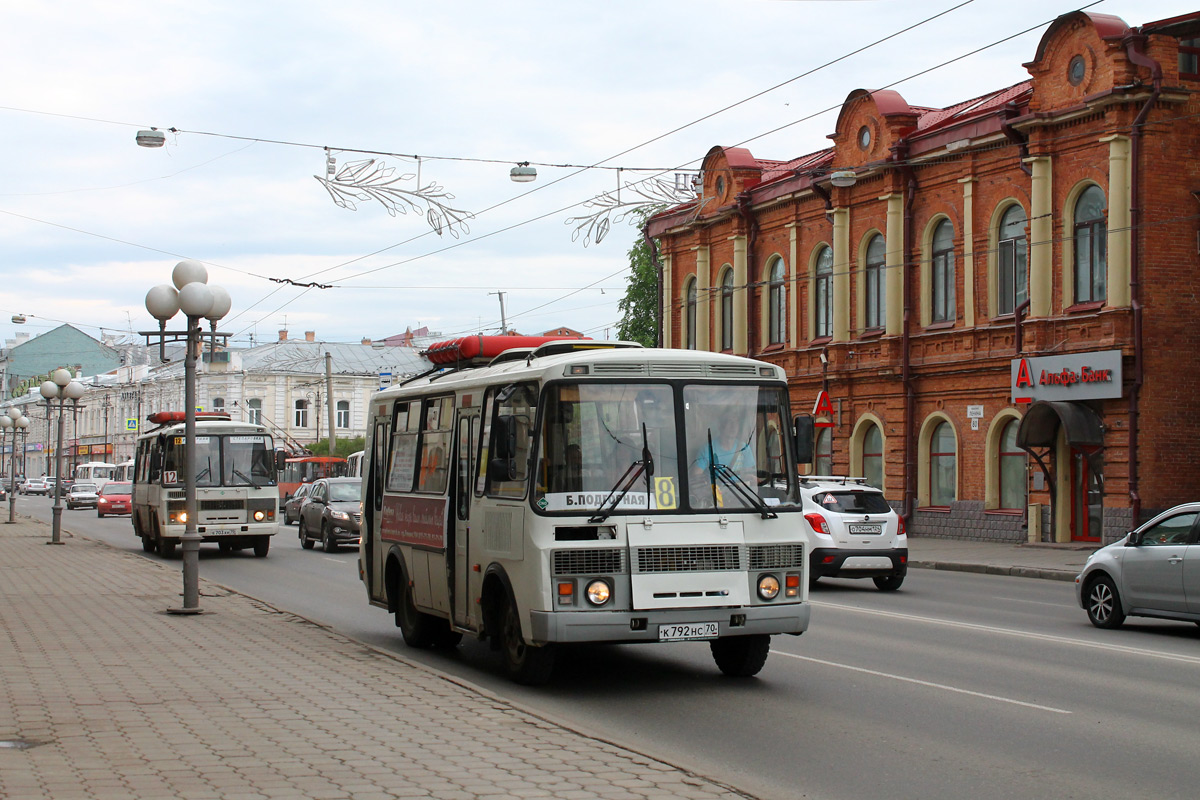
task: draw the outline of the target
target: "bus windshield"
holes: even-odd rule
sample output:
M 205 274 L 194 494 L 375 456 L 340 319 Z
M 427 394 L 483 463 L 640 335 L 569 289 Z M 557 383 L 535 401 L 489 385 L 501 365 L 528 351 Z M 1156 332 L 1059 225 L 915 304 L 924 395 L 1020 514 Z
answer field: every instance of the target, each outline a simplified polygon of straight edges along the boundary
M 687 385 L 680 390 L 666 383 L 580 383 L 551 385 L 546 389 L 534 503 L 541 511 L 616 514 L 720 507 L 754 511 L 767 506 L 792 505 L 798 501 L 796 472 L 783 432 L 787 430 L 787 397 L 782 387 L 710 385 Z M 681 441 L 687 449 L 681 458 Z
M 197 471 L 194 482 L 197 487 L 233 486 L 275 486 L 275 477 L 272 439 L 267 435 L 197 435 L 195 439 L 197 455 Z M 184 483 L 185 469 L 185 448 L 183 436 L 171 436 L 166 444 L 164 483 Z

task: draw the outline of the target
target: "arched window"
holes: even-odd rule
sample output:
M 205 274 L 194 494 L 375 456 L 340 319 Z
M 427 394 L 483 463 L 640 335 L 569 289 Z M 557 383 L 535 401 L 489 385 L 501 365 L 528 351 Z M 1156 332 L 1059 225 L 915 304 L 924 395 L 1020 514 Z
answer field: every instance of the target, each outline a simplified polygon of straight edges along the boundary
M 337 401 L 336 408 L 336 426 L 340 429 L 348 429 L 350 426 L 350 406 L 349 401 Z
M 1027 253 L 1028 245 L 1025 230 L 1027 220 L 1023 209 L 1018 205 L 1014 204 L 1005 211 L 1000 223 L 998 239 L 998 299 L 997 310 L 999 314 L 1010 314 L 1027 299 L 1028 263 Z
M 833 250 L 825 244 L 818 255 L 815 264 L 815 279 L 814 294 L 815 306 L 814 327 L 814 338 L 830 337 L 832 333 L 832 302 Z
M 884 327 L 885 319 L 885 289 L 884 270 L 886 258 L 886 247 L 884 237 L 877 233 L 869 241 L 866 251 L 865 280 L 865 297 L 866 305 L 864 325 L 866 329 L 876 329 Z
M 247 417 L 247 421 L 253 424 L 262 424 L 262 400 L 258 398 L 252 398 L 247 401 L 248 412 Z
M 949 506 L 956 498 L 956 443 L 953 429 L 948 422 L 943 421 L 937 424 L 930 439 L 929 463 L 930 469 L 930 506 Z
M 225 411 L 225 402 L 223 397 L 214 397 L 211 401 L 212 411 L 217 412 L 221 412 Z
M 1107 228 L 1105 214 L 1106 201 L 1103 191 L 1097 185 L 1092 185 L 1082 192 L 1074 206 L 1074 301 L 1078 303 L 1101 302 L 1106 298 L 1106 248 Z
M 1017 446 L 1017 434 L 1020 420 L 1012 419 L 1004 427 L 1000 442 L 999 461 L 999 507 L 1006 509 L 1023 509 L 1027 503 L 1027 453 Z
M 880 428 L 872 423 L 865 432 L 863 437 L 862 462 L 863 476 L 871 486 L 882 489 L 884 478 L 883 439 Z
M 685 329 L 684 336 L 686 349 L 696 350 L 697 346 L 697 284 L 694 278 L 687 282 L 686 291 Z
M 786 322 L 787 318 L 785 276 L 784 264 L 782 258 L 776 258 L 771 264 L 768 281 L 768 295 L 769 313 L 768 327 L 770 344 L 779 344 L 786 341 Z
M 816 435 L 814 449 L 814 475 L 829 475 L 833 474 L 832 457 L 832 431 L 828 428 L 820 428 Z
M 305 399 L 299 399 L 294 402 L 294 427 L 300 428 L 304 428 L 308 427 L 308 401 Z
M 947 219 L 943 219 L 935 228 L 932 240 L 931 297 L 931 318 L 934 323 L 953 321 L 956 315 L 955 300 L 955 272 L 953 239 L 954 235 L 953 224 Z
M 733 350 L 733 326 L 734 306 L 733 302 L 734 286 L 733 270 L 727 270 L 722 277 L 721 286 L 721 350 Z

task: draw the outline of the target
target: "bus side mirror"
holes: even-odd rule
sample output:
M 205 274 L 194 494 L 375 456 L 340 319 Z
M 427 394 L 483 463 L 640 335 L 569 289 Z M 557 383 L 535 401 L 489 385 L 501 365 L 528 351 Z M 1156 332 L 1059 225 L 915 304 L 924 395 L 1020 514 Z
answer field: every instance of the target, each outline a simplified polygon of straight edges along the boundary
M 813 462 L 814 422 L 812 416 L 796 416 L 794 420 L 794 437 L 798 464 L 807 464 Z
M 274 460 L 275 468 L 277 472 L 285 470 L 286 462 L 287 455 L 286 451 L 280 450 L 276 450 L 274 456 Z
M 489 481 L 509 481 L 515 479 L 516 475 L 515 457 L 516 453 L 516 418 L 512 415 L 498 415 L 492 427 L 491 455 L 488 465 L 488 475 Z

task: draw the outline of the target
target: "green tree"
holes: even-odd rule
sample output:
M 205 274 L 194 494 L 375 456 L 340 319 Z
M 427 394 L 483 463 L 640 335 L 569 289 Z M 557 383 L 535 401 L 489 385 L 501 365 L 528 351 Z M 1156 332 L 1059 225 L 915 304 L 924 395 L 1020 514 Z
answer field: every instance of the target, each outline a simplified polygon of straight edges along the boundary
M 617 326 L 618 339 L 633 341 L 649 347 L 656 346 L 658 338 L 657 322 L 658 292 L 658 273 L 650 246 L 641 234 L 641 230 L 649 216 L 658 209 L 649 209 L 637 212 L 638 238 L 628 252 L 631 269 L 625 295 L 617 304 L 622 317 Z
M 335 455 L 341 457 L 345 457 L 353 453 L 365 449 L 365 437 L 357 437 L 355 438 L 337 438 L 335 442 Z M 323 456 L 328 455 L 328 439 L 324 438 L 309 446 L 308 449 L 315 455 Z

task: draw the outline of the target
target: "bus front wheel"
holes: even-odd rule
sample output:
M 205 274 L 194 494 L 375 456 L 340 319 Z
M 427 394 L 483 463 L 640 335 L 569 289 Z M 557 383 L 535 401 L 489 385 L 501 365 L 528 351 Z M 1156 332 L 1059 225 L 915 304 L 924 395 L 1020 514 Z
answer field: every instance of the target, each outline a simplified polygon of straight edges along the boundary
M 501 632 L 502 638 L 501 649 L 507 674 L 511 679 L 520 684 L 533 686 L 546 684 L 550 679 L 555 665 L 555 651 L 552 644 L 537 647 L 526 643 L 521 634 L 519 614 L 514 600 L 510 597 L 503 614 Z
M 756 675 L 763 667 L 769 653 L 770 636 L 765 634 L 718 638 L 710 642 L 710 650 L 719 669 L 726 675 L 734 677 L 750 677 Z
M 259 558 L 266 557 L 269 551 L 271 540 L 270 535 L 260 535 L 254 539 L 253 549 L 254 555 Z

